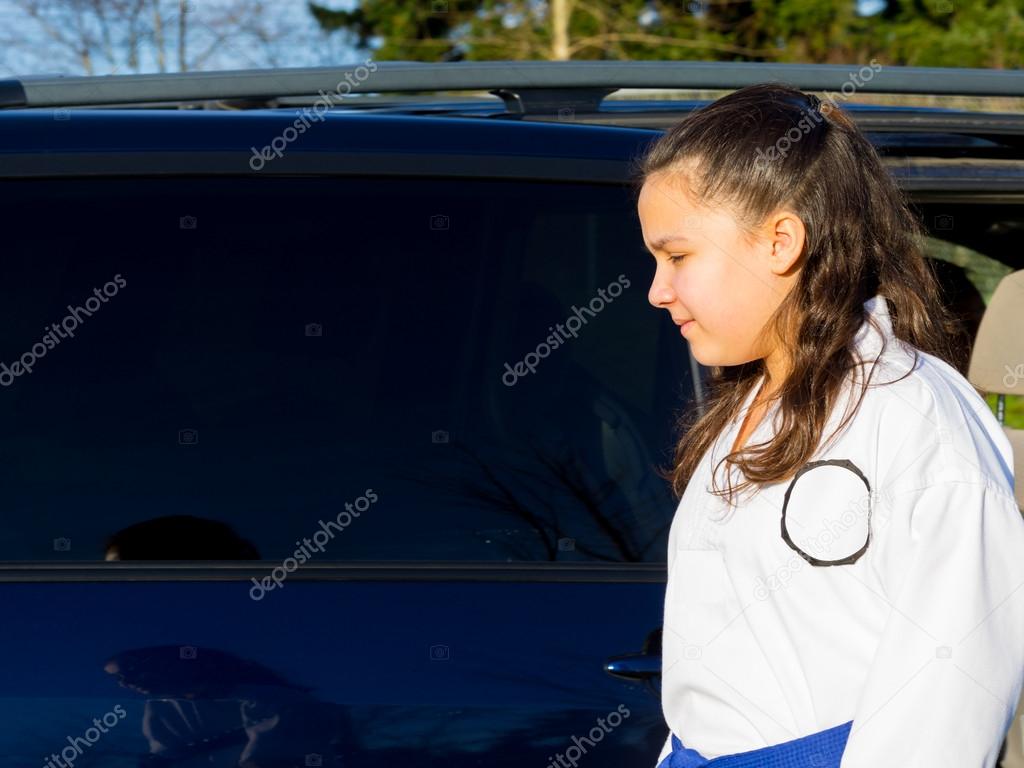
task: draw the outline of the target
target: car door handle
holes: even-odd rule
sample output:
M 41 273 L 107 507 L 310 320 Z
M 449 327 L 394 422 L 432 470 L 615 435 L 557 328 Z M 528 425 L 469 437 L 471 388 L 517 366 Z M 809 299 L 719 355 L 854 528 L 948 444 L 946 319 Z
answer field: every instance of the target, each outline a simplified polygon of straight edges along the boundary
M 631 653 L 609 657 L 604 664 L 604 671 L 611 675 L 628 680 L 646 680 L 661 674 L 662 668 L 662 660 L 660 654 L 642 653 Z

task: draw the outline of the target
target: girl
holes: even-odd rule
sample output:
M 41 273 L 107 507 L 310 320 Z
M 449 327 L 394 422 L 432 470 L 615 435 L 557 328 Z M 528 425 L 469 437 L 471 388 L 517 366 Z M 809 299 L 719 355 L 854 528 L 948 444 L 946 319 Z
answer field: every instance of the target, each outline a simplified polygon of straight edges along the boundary
M 845 114 L 793 88 L 767 84 L 740 89 L 689 116 L 649 147 L 638 173 L 638 210 L 644 239 L 657 264 L 648 300 L 671 315 L 698 361 L 712 370 L 712 389 L 699 420 L 683 419 L 671 480 L 680 501 L 670 530 L 663 638 L 662 707 L 670 731 L 657 768 L 728 768 L 992 768 L 1024 684 L 1024 522 L 1014 500 L 1011 444 L 983 399 L 962 375 L 954 322 L 941 303 L 936 281 L 921 252 L 919 225 L 873 147 Z

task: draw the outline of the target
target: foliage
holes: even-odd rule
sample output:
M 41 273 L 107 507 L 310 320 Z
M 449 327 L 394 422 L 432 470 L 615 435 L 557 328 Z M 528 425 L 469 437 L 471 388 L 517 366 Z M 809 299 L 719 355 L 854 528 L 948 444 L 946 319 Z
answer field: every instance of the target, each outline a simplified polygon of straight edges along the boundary
M 743 60 L 790 62 L 865 63 L 874 58 L 882 64 L 1016 68 L 1024 66 L 1024 0 L 889 0 L 880 11 L 869 16 L 859 12 L 857 0 L 691 0 L 677 3 L 660 0 L 552 0 L 543 3 L 536 0 L 363 0 L 353 11 L 335 10 L 311 1 L 308 8 L 323 29 L 347 34 L 360 48 L 372 48 L 378 60 L 602 60 Z

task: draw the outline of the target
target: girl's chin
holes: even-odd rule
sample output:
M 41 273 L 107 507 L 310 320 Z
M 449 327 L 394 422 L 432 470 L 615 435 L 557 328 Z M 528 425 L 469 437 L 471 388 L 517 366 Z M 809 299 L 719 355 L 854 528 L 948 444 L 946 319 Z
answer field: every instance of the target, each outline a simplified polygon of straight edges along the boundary
M 702 347 L 701 342 L 688 339 L 690 347 L 690 353 L 695 360 L 703 366 L 708 367 L 728 367 L 736 364 L 727 356 L 716 354 L 712 351 L 709 352 L 706 347 Z

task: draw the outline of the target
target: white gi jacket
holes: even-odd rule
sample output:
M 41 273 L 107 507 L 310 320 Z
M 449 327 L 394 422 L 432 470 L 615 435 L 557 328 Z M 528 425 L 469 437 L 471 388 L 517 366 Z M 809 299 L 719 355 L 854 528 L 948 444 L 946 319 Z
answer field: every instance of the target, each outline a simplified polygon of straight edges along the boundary
M 1024 520 L 1014 500 L 1012 447 L 987 404 L 960 373 L 937 357 L 918 351 L 918 367 L 902 381 L 889 384 L 912 368 L 914 350 L 893 336 L 886 300 L 878 295 L 863 304 L 882 332 L 865 320 L 855 339 L 858 355 L 869 362 L 847 378 L 847 400 L 833 410 L 814 461 L 843 459 L 855 466 L 821 465 L 806 470 L 794 480 L 765 485 L 752 498 L 742 493 L 735 508 L 708 492 L 711 468 L 730 448 L 759 385 L 754 384 L 742 408 L 705 456 L 680 501 L 670 529 L 663 638 L 662 705 L 666 723 L 685 745 L 708 758 L 761 748 L 853 721 L 840 768 L 992 768 L 1024 684 Z M 867 550 L 851 564 L 814 566 L 782 539 L 781 520 L 786 491 L 793 482 L 785 518 L 790 536 L 809 556 L 837 561 L 857 552 L 871 534 Z M 858 412 L 837 438 L 828 439 L 858 396 L 875 357 L 879 361 Z M 769 439 L 777 407 L 772 405 L 746 445 Z M 670 733 L 657 762 L 672 750 Z

